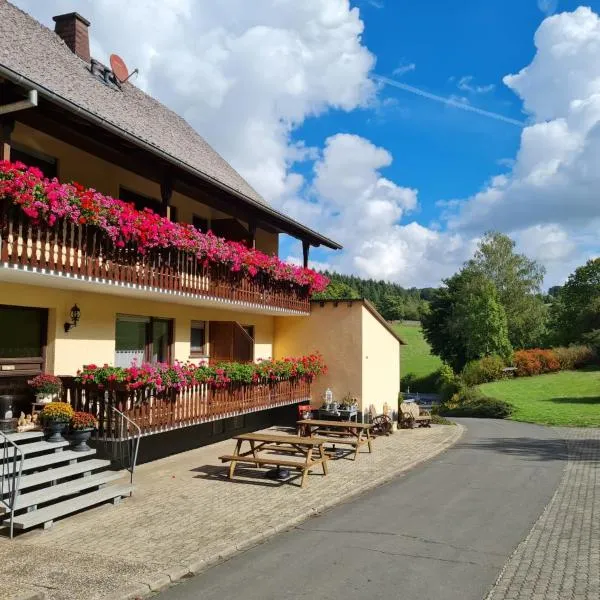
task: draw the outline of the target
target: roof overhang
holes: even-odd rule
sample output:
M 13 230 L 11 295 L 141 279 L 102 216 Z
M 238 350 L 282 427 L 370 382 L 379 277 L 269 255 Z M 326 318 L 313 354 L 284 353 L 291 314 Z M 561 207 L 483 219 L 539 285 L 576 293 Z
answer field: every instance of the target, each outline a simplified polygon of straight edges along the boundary
M 151 155 L 157 161 L 163 165 L 160 169 L 150 168 L 145 176 L 157 181 L 157 176 L 167 171 L 174 180 L 174 188 L 194 197 L 193 190 L 194 186 L 203 192 L 202 199 L 195 195 L 197 199 L 210 204 L 208 195 L 215 190 L 227 196 L 234 208 L 241 207 L 240 214 L 245 214 L 278 233 L 285 233 L 315 246 L 323 246 L 337 250 L 343 248 L 340 244 L 304 225 L 271 207 L 253 199 L 179 160 L 170 154 L 74 103 L 55 93 L 43 86 L 0 64 L 0 76 L 23 88 L 37 90 L 40 97 L 39 109 L 18 115 L 18 120 L 35 127 L 52 113 L 48 105 L 53 105 L 74 116 L 73 122 L 86 121 L 110 136 L 123 140 L 129 148 L 133 147 L 147 155 Z M 75 126 L 73 135 L 80 138 L 86 137 Z M 59 130 L 69 126 L 63 121 Z M 31 116 L 35 112 L 42 112 L 42 118 L 38 115 Z M 95 140 L 88 140 L 91 146 Z M 119 165 L 124 161 L 120 157 Z

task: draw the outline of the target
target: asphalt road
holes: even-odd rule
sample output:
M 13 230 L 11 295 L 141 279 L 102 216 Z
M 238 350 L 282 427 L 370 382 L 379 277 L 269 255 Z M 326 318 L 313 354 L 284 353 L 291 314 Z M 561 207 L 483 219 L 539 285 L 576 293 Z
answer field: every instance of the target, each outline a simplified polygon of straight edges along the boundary
M 551 429 L 506 421 L 464 420 L 468 430 L 458 444 L 437 458 L 390 483 L 376 489 L 351 502 L 339 506 L 160 594 L 160 600 L 217 600 L 232 599 L 257 600 L 293 599 L 328 600 L 400 599 L 405 600 L 483 600 L 509 556 L 527 534 L 555 491 L 566 461 L 566 448 Z

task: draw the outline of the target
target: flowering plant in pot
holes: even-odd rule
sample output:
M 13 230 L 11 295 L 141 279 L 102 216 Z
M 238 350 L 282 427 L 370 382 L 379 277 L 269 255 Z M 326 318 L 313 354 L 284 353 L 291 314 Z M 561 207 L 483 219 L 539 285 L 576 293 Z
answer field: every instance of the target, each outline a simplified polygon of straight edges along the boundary
M 70 423 L 70 439 L 74 446 L 72 447 L 72 451 L 83 452 L 91 449 L 87 444 L 93 430 L 97 428 L 98 423 L 94 415 L 87 412 L 78 411 L 73 414 Z
M 39 418 L 49 442 L 60 442 L 65 440 L 61 434 L 68 426 L 73 416 L 74 412 L 72 408 L 69 404 L 62 402 L 51 402 L 46 404 L 40 413 Z
M 57 399 L 57 396 L 62 388 L 62 381 L 56 376 L 46 373 L 42 373 L 28 381 L 29 386 L 35 391 L 37 402 L 43 403 L 45 404 Z

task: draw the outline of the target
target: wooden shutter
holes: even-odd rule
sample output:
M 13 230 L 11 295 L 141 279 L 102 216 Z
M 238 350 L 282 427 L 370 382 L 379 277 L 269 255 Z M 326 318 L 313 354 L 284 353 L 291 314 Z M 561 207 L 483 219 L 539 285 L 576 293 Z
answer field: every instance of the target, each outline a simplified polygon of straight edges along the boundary
M 223 361 L 250 362 L 254 359 L 254 344 L 252 339 L 239 323 L 231 321 L 210 321 L 209 328 L 210 352 L 211 363 Z

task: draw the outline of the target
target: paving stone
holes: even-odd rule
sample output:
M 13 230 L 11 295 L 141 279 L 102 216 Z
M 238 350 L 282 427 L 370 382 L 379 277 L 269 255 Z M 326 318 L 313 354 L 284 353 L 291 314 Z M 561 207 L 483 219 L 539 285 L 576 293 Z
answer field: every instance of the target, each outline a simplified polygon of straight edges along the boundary
M 600 488 L 597 483 L 600 479 L 600 429 L 589 429 L 561 428 L 560 432 L 566 441 L 568 453 L 568 462 L 557 491 L 523 543 L 519 546 L 505 567 L 500 578 L 488 596 L 488 600 L 528 600 L 535 598 L 557 599 L 574 598 L 578 600 L 598 600 L 600 584 L 597 574 L 600 567 L 600 527 L 595 516 L 600 512 Z

